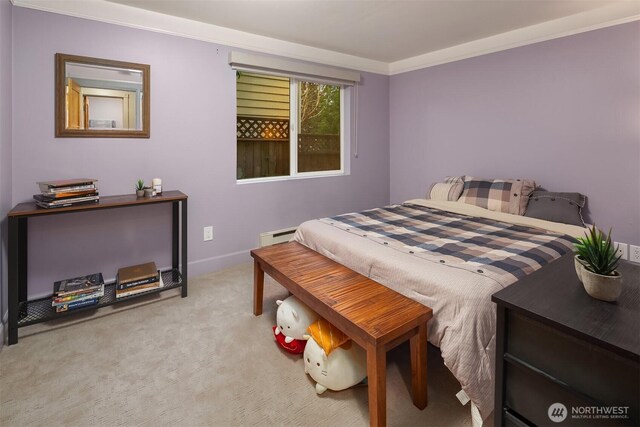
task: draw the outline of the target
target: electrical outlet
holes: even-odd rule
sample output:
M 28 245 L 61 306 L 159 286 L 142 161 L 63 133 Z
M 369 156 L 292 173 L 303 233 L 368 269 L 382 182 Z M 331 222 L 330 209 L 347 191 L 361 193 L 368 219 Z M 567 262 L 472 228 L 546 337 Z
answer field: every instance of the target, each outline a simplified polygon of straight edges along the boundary
M 616 253 L 617 255 L 621 255 L 621 259 L 626 260 L 628 259 L 628 245 L 625 243 L 614 242 L 614 247 L 617 247 L 617 251 Z
M 640 263 L 640 246 L 630 245 L 629 248 L 630 248 L 629 255 L 629 260 L 638 263 Z
M 205 241 L 209 241 L 213 240 L 213 227 L 211 226 L 207 226 L 205 227 L 204 228 L 204 233 L 203 240 Z

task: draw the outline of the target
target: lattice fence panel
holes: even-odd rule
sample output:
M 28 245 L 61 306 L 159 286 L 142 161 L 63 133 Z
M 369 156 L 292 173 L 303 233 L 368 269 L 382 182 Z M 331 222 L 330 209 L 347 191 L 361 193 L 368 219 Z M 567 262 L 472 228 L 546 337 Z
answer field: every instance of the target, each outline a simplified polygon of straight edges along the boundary
M 239 141 L 260 140 L 289 140 L 289 119 L 283 119 L 265 118 L 242 116 L 237 116 L 237 138 Z

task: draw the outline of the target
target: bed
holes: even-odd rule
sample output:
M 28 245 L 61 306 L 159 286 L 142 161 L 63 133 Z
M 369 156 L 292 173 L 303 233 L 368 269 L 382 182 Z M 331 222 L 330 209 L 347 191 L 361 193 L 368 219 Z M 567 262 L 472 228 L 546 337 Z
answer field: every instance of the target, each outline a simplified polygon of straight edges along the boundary
M 440 348 L 445 364 L 457 379 L 481 418 L 485 419 L 493 411 L 496 319 L 494 306 L 489 299 L 492 294 L 571 251 L 573 238 L 584 234 L 585 228 L 490 210 L 460 202 L 413 199 L 403 204 L 305 222 L 297 230 L 293 239 L 322 254 L 388 287 L 433 309 L 434 316 L 428 326 L 429 342 Z

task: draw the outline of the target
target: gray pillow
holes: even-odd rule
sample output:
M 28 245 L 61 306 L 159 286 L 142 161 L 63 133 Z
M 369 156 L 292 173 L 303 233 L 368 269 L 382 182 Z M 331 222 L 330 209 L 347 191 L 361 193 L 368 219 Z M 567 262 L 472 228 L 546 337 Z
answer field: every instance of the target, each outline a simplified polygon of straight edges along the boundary
M 524 216 L 550 221 L 580 226 L 585 226 L 581 213 L 582 208 L 585 207 L 586 197 L 579 193 L 565 193 L 541 191 L 534 191 L 530 196 L 527 208 Z

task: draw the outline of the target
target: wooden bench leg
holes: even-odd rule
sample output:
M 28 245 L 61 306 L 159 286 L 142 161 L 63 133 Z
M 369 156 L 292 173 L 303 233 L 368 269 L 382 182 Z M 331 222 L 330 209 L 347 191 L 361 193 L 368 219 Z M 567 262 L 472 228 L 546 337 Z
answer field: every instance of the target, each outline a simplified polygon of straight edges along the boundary
M 386 352 L 384 347 L 377 347 L 374 345 L 367 345 L 367 362 L 368 384 L 369 407 L 370 417 L 370 426 L 374 427 L 386 425 Z
M 424 409 L 427 405 L 427 328 L 425 323 L 419 326 L 417 334 L 413 335 L 410 339 L 411 367 L 412 369 L 412 397 L 414 405 L 420 409 Z
M 255 316 L 261 315 L 263 310 L 263 300 L 264 278 L 264 272 L 259 262 L 254 259 L 254 304 L 253 311 Z

